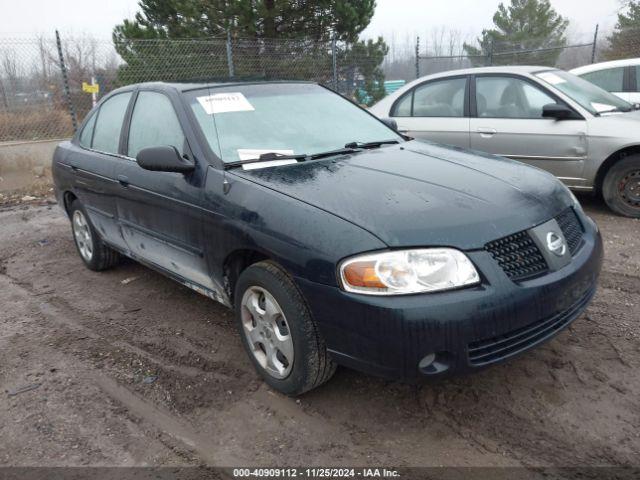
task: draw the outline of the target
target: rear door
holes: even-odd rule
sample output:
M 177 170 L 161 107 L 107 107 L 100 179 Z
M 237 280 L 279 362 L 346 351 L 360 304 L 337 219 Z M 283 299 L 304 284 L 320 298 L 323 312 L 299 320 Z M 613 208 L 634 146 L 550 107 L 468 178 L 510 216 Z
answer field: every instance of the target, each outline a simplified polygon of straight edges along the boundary
M 548 171 L 555 175 L 569 185 L 576 186 L 582 185 L 584 162 L 587 156 L 587 125 L 585 119 L 567 120 L 558 120 L 542 117 L 542 109 L 545 104 L 562 102 L 550 92 L 532 80 L 515 75 L 490 74 L 474 76 L 472 90 L 473 103 L 470 127 L 471 148 L 525 162 Z
M 202 231 L 202 187 L 206 169 L 193 154 L 177 109 L 182 106 L 165 91 L 142 90 L 137 93 L 132 110 L 130 120 L 125 126 L 126 132 L 122 147 L 124 156 L 116 169 L 116 177 L 121 186 L 117 201 L 118 219 L 129 250 L 133 255 L 182 279 L 207 288 L 213 287 L 204 258 Z M 137 164 L 135 157 L 142 148 L 167 145 L 176 147 L 181 154 L 197 164 L 196 170 L 188 174 L 144 170 Z
M 114 172 L 119 162 L 119 146 L 122 124 L 133 92 L 123 92 L 114 95 L 104 101 L 85 123 L 79 137 L 79 148 L 72 150 L 66 161 L 75 178 L 75 193 L 85 208 L 92 223 L 105 241 L 119 248 L 125 248 L 125 244 L 116 222 L 116 204 L 115 197 L 119 191 Z
M 467 148 L 469 147 L 468 83 L 468 76 L 458 76 L 427 81 L 413 88 L 398 99 L 391 108 L 390 116 L 396 120 L 399 131 L 416 138 Z

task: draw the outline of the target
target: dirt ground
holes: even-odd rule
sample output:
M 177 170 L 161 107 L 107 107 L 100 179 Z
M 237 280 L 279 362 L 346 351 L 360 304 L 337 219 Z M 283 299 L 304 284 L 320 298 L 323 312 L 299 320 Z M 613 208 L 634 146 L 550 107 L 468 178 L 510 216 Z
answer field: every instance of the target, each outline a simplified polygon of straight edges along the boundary
M 275 393 L 261 382 L 244 353 L 229 310 L 132 261 L 100 274 L 85 269 L 73 246 L 69 224 L 58 207 L 40 202 L 0 208 L 0 465 L 42 466 L 59 465 L 158 465 L 287 466 L 372 465 L 417 466 L 639 466 L 640 451 L 640 221 L 615 217 L 598 201 L 585 196 L 584 206 L 598 223 L 605 238 L 606 258 L 597 296 L 585 314 L 557 338 L 520 358 L 471 376 L 457 378 L 434 385 L 413 386 L 379 380 L 344 368 L 326 385 L 296 400 Z

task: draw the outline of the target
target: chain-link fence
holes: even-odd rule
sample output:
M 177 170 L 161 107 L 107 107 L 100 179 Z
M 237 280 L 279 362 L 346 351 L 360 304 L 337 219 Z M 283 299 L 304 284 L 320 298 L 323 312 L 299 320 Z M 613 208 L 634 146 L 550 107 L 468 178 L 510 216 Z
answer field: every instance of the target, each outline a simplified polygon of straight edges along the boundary
M 0 142 L 63 138 L 73 134 L 75 124 L 80 122 L 95 102 L 115 88 L 132 83 L 160 81 L 171 82 L 227 82 L 237 80 L 309 80 L 319 82 L 363 103 L 372 99 L 367 85 L 372 85 L 381 59 L 373 58 L 367 49 L 335 41 L 242 39 L 238 38 L 210 38 L 200 39 L 102 41 L 87 37 L 63 37 L 58 42 L 53 38 L 19 39 L 0 39 Z
M 573 33 L 573 42 L 561 41 L 545 38 L 530 37 L 519 43 L 487 40 L 483 45 L 470 45 L 457 39 L 446 44 L 424 42 L 423 46 L 417 38 L 414 61 L 415 75 L 420 76 L 451 70 L 485 66 L 530 65 L 555 67 L 567 70 L 588 64 L 614 59 L 640 57 L 640 28 L 630 28 L 603 35 L 596 26 L 593 32 Z
M 574 42 L 560 44 L 533 38 L 519 44 L 491 43 L 470 47 L 457 35 L 440 42 L 421 40 L 392 46 L 385 58 L 380 55 L 380 51 L 362 44 L 351 45 L 333 41 L 248 39 L 227 37 L 168 40 L 129 40 L 116 42 L 85 37 L 43 37 L 27 39 L 0 39 L 0 142 L 51 139 L 68 137 L 73 133 L 75 121 L 80 122 L 95 102 L 115 88 L 132 83 L 154 81 L 185 82 L 209 82 L 237 80 L 312 80 L 328 86 L 362 103 L 371 103 L 381 92 L 381 86 L 397 88 L 404 82 L 420 76 L 454 69 L 488 65 L 547 65 L 567 69 L 597 61 L 619 58 L 640 57 L 640 29 L 631 29 L 615 34 L 603 34 L 596 31 L 573 37 Z

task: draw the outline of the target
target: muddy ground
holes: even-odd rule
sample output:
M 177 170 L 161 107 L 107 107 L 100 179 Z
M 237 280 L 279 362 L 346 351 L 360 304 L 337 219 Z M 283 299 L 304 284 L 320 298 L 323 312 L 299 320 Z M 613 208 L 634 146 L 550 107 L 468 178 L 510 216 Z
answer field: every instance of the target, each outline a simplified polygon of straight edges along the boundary
M 68 222 L 57 206 L 38 204 L 2 207 L 0 216 L 0 465 L 219 465 L 304 466 L 308 465 L 483 466 L 540 466 L 639 465 L 640 450 L 640 221 L 613 216 L 598 200 L 582 198 L 588 212 L 597 220 L 605 238 L 606 257 L 598 294 L 586 313 L 553 341 L 509 363 L 469 376 L 419 387 L 389 382 L 341 368 L 330 383 L 296 400 L 274 393 L 259 380 L 243 350 L 229 310 L 136 263 L 128 262 L 108 272 L 94 273 L 84 267 L 74 248 Z

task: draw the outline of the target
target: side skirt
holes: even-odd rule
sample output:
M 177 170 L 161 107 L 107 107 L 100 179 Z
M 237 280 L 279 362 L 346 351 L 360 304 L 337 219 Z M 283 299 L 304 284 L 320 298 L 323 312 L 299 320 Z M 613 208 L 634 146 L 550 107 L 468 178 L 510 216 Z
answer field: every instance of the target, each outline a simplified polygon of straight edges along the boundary
M 174 273 L 144 259 L 137 256 L 110 243 L 106 242 L 110 248 L 112 248 L 121 254 L 141 264 L 146 267 L 158 272 L 171 279 L 207 297 L 220 303 L 229 308 L 233 308 L 233 307 L 226 293 L 210 289 Z

